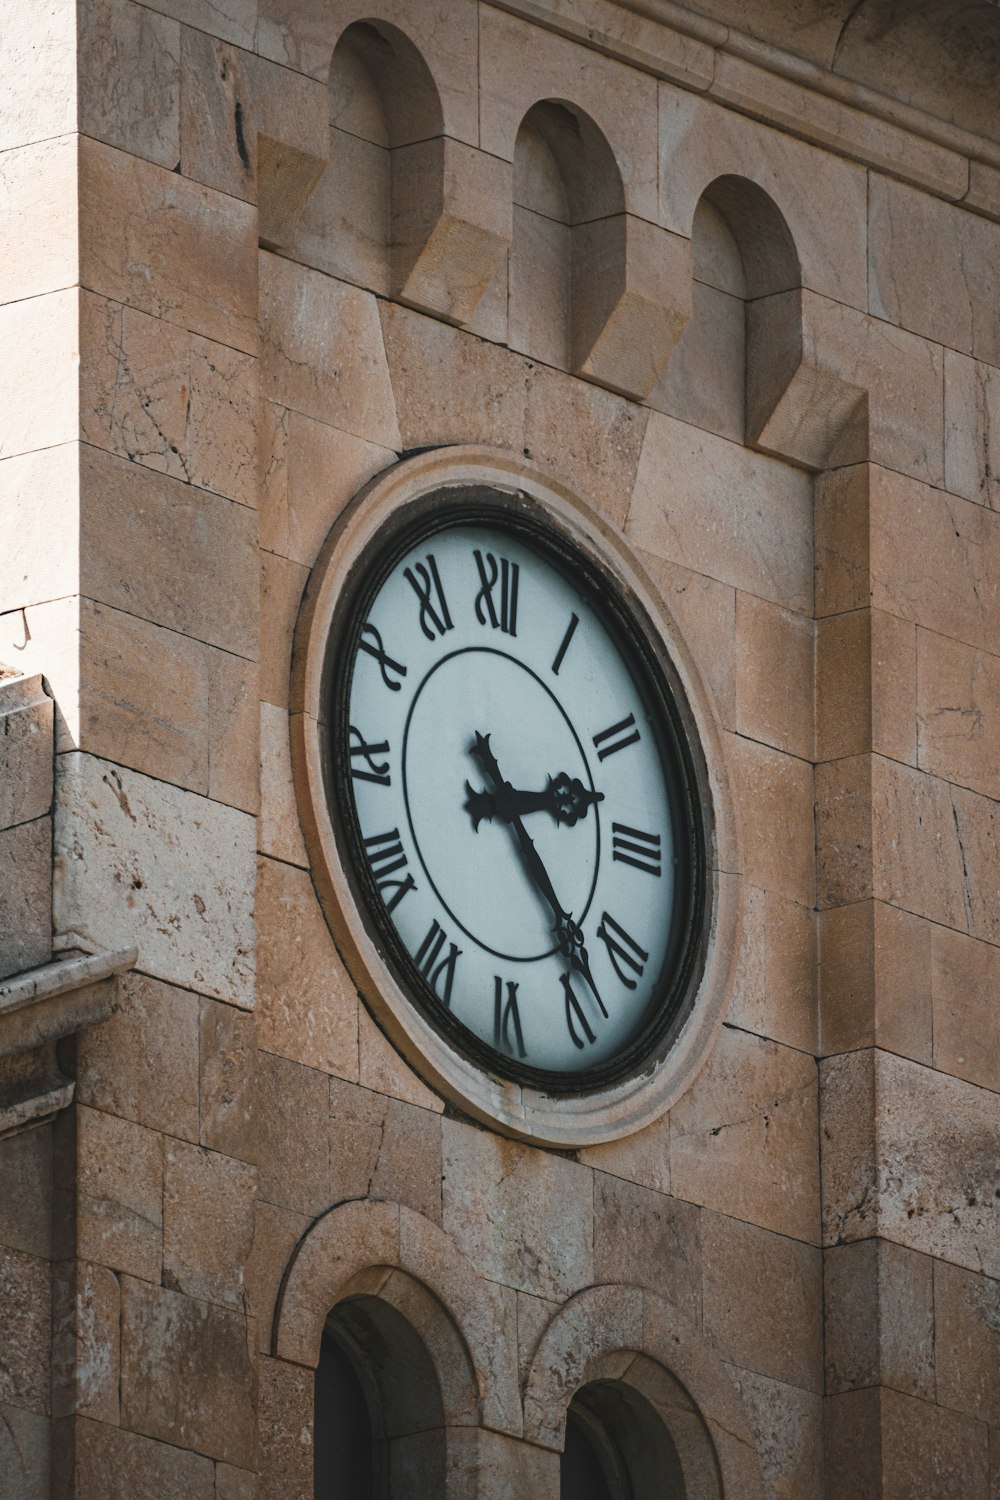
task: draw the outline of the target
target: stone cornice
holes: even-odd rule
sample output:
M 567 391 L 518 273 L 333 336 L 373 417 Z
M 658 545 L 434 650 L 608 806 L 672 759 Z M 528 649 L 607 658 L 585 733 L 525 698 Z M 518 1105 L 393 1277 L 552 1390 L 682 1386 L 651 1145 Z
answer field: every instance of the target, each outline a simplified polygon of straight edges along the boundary
M 706 94 L 731 108 L 916 185 L 993 219 L 1000 219 L 1000 143 L 965 130 L 870 87 L 855 82 L 785 50 L 687 10 L 669 0 L 490 0 L 496 7 L 686 89 Z

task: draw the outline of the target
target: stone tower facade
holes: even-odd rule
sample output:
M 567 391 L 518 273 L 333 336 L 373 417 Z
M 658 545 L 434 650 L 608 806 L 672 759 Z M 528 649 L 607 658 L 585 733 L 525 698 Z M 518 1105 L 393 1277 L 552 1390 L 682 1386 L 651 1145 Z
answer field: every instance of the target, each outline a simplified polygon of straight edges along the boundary
M 596 1382 L 644 1421 L 622 1450 L 635 1495 L 766 1500 L 998 1500 L 1000 1492 L 1000 15 L 993 1 L 697 0 L 145 0 L 0 0 L 0 1498 L 9 1500 L 311 1500 L 324 1394 L 315 1377 L 328 1318 L 364 1316 L 392 1500 L 556 1500 L 570 1405 Z M 713 925 L 694 1038 L 655 1119 L 544 1145 L 488 1107 L 466 1109 L 395 1037 L 330 921 L 303 750 L 320 582 L 356 497 L 465 466 L 571 496 L 657 602 L 696 707 L 714 812 Z

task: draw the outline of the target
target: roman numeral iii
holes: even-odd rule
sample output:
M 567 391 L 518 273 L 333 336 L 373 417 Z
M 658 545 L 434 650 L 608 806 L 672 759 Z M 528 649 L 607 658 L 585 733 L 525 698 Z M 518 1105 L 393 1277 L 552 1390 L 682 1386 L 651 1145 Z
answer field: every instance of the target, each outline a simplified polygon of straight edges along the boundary
M 597 734 L 593 738 L 593 743 L 598 753 L 598 757 L 602 762 L 610 756 L 640 740 L 640 733 L 635 723 L 634 716 L 630 714 L 627 718 L 622 720 Z
M 612 846 L 613 860 L 626 864 L 656 877 L 661 877 L 661 836 L 644 832 L 622 824 L 612 823 Z

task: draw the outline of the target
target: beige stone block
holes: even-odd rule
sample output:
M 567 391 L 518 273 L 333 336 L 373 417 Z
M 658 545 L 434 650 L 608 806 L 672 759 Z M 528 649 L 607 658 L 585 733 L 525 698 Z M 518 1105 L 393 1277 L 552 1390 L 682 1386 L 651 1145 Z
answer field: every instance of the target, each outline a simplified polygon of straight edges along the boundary
M 256 588 L 259 567 L 255 535 L 255 515 L 246 507 L 195 489 L 87 446 L 82 452 L 82 522 L 84 541 L 79 590 L 88 597 L 251 660 L 257 657 L 259 604 Z
M 721 1213 L 734 1215 L 808 1243 L 816 1243 L 819 1235 L 817 1091 L 816 1065 L 812 1057 L 726 1026 L 700 1076 L 670 1113 L 672 1190 L 678 1196 Z
M 0 555 L 4 560 L 0 575 L 0 614 L 74 593 L 79 585 L 79 450 L 74 442 L 0 461 Z M 2 645 L 4 663 L 23 671 L 12 645 Z M 17 645 L 25 642 L 23 628 L 18 638 L 11 623 Z M 52 546 L 53 535 L 59 535 L 60 546 Z
M 488 1279 L 542 1297 L 561 1299 L 593 1281 L 593 1203 L 592 1172 L 581 1165 L 557 1156 L 530 1150 L 519 1143 L 489 1134 L 456 1121 L 443 1122 L 443 1179 L 444 1230 Z
M 829 1055 L 875 1045 L 923 1063 L 930 1064 L 933 1037 L 931 960 L 933 927 L 926 920 L 877 901 L 862 901 L 824 911 L 820 917 L 821 1053 Z
M 120 1008 L 105 1024 L 81 1031 L 77 1041 L 77 1102 L 178 1138 L 196 1142 L 199 1130 L 198 1070 L 199 1066 L 199 1004 L 197 996 L 133 971 L 120 984 Z
M 364 1088 L 438 1114 L 444 1111 L 444 1102 L 425 1085 L 398 1054 L 368 1013 L 362 1004 L 358 1009 L 359 1055 L 359 1082 Z
M 73 285 L 77 276 L 76 141 L 71 134 L 0 152 L 0 214 L 9 228 L 5 236 L 5 251 L 0 271 L 0 303 L 14 302 Z
M 78 1209 L 77 1252 L 84 1259 L 158 1284 L 161 1271 L 163 1173 L 163 1138 L 156 1132 L 97 1110 L 82 1107 L 77 1110 Z
M 869 203 L 871 287 L 871 311 L 878 316 L 966 354 L 1000 366 L 1000 333 L 996 328 L 995 305 L 999 288 L 996 266 L 996 230 L 982 218 L 897 181 L 872 175 Z
M 329 1136 L 326 1127 L 303 1131 L 302 1121 L 325 1122 L 329 1106 L 329 1078 L 321 1072 L 261 1051 L 255 1100 L 258 1115 L 260 1140 L 259 1163 L 259 1195 L 263 1201 L 314 1217 L 331 1205 Z
M 511 169 L 508 162 L 441 135 L 435 139 L 399 147 L 391 155 L 390 289 L 398 299 L 459 324 L 468 323 L 505 260 L 511 237 Z
M 437 1223 L 441 1223 L 441 1124 L 439 1115 L 332 1078 L 330 1082 L 330 1144 L 332 1200 L 372 1197 L 404 1204 Z
M 0 1245 L 46 1260 L 51 1257 L 52 1169 L 52 1131 L 43 1127 L 6 1138 L 0 1144 Z
M 874 604 L 890 613 L 994 654 L 1000 654 L 1000 516 L 988 509 L 877 468 L 871 473 L 871 568 Z
M 683 1319 L 694 1327 L 701 1323 L 702 1301 L 701 1269 L 703 1251 L 701 1210 L 678 1199 L 671 1198 L 598 1170 L 594 1177 L 594 1274 L 596 1282 L 643 1286 L 669 1299 Z
M 240 1310 L 245 1304 L 245 1271 L 253 1242 L 256 1169 L 243 1162 L 178 1140 L 164 1143 L 163 1232 L 163 1284 L 187 1295 Z
M 302 193 L 297 174 L 286 213 L 265 215 L 263 241 L 270 248 L 282 246 L 290 259 L 382 295 L 390 294 L 389 256 L 392 197 L 392 162 L 389 147 L 334 126 L 329 129 L 325 157 L 311 191 Z
M 997 1229 L 1000 1224 L 1000 1199 L 996 1198 L 995 1094 L 883 1051 L 853 1053 L 821 1063 L 825 1182 L 824 1229 L 826 1244 L 864 1238 L 873 1233 L 914 1249 L 995 1277 L 1000 1266 Z
M 257 1500 L 258 1490 L 258 1477 L 256 1473 L 224 1464 L 218 1464 L 216 1468 L 216 1485 L 215 1500 Z
M 279 1496 L 292 1500 L 308 1500 L 313 1492 L 312 1429 L 315 1395 L 315 1377 L 313 1371 L 275 1359 L 262 1358 L 258 1360 L 259 1382 L 260 1478 L 262 1500 L 278 1500 Z
M 459 1497 L 474 1496 L 483 1500 L 513 1500 L 516 1496 L 554 1497 L 558 1491 L 560 1467 L 559 1454 L 511 1436 L 481 1428 L 458 1428 L 449 1433 L 446 1455 L 448 1493 Z
M 739 443 L 744 439 L 746 305 L 743 299 L 695 279 L 692 285 L 692 315 L 669 360 L 664 373 L 647 399 L 649 406 L 689 424 Z
M 180 161 L 179 106 L 181 87 L 180 60 L 181 48 L 180 27 L 173 21 L 129 0 L 87 0 L 80 8 L 78 35 L 79 57 L 79 128 L 82 133 L 172 170 Z
M 817 937 L 814 909 L 744 883 L 743 943 L 728 1018 L 739 1028 L 815 1054 L 818 1022 L 816 984 Z
M 826 1249 L 824 1257 L 825 1358 L 826 1390 L 831 1394 L 882 1384 L 923 1399 L 934 1400 L 935 1378 L 935 1322 L 933 1263 L 929 1258 L 885 1240 L 867 1239 Z
M 0 346 L 6 352 L 0 376 L 0 408 L 4 412 L 3 429 L 0 439 L 0 459 L 73 441 L 77 435 L 79 406 L 78 381 L 79 340 L 77 322 L 78 292 L 72 287 L 0 306 Z
M 624 394 L 643 399 L 656 387 L 691 317 L 690 242 L 628 213 L 576 226 L 573 231 L 573 309 L 571 358 L 574 371 Z
M 156 10 L 180 22 L 243 47 L 253 47 L 257 18 L 257 0 L 227 0 L 224 5 L 217 0 L 156 0 Z
M 935 1360 L 937 1381 L 937 1398 L 940 1403 L 995 1426 L 1000 1426 L 1000 1388 L 996 1374 L 1000 1366 L 1000 1285 L 997 1281 L 939 1260 L 934 1263 Z
M 83 137 L 80 149 L 80 186 L 81 282 L 88 290 L 252 355 L 257 350 L 257 248 L 255 215 L 251 206 L 111 147 Z M 158 268 L 155 276 L 148 275 L 150 266 Z
M 215 1467 L 211 1460 L 181 1447 L 161 1442 L 96 1421 L 80 1421 L 75 1424 L 75 1473 L 79 1493 L 99 1495 L 105 1500 L 215 1500 Z
M 985 893 L 995 887 L 995 851 L 992 846 L 993 803 L 891 761 L 876 759 L 873 765 L 872 818 L 876 836 L 874 892 L 876 897 L 948 925 L 987 937 L 1000 934 L 1000 927 L 991 915 Z
M 665 1116 L 644 1130 L 621 1140 L 584 1148 L 577 1155 L 586 1165 L 664 1195 L 670 1193 L 669 1117 Z
M 0 1408 L 0 1497 L 4 1500 L 49 1500 L 51 1492 L 50 1455 L 52 1442 L 49 1418 L 12 1405 L 2 1404 Z
M 708 99 L 663 82 L 659 85 L 660 183 L 661 221 L 676 234 L 690 235 L 695 208 L 704 190 L 719 176 L 733 174 L 757 184 L 772 199 L 787 222 L 801 262 L 803 285 L 859 309 L 867 310 L 866 174 L 862 167 L 741 114 L 727 110 Z
M 813 597 L 812 498 L 810 479 L 800 471 L 655 412 L 650 414 L 625 531 L 630 543 L 674 563 L 792 610 L 811 614 Z
M 866 607 L 871 603 L 869 501 L 869 466 L 860 464 L 818 475 L 815 482 L 815 524 L 816 614 L 818 618 Z
M 945 487 L 953 493 L 975 502 L 1000 510 L 1000 370 L 946 348 L 945 355 Z
M 254 1211 L 254 1233 L 252 1251 L 245 1268 L 248 1307 L 257 1335 L 257 1352 L 265 1354 L 271 1352 L 274 1310 L 284 1277 L 296 1247 L 308 1230 L 311 1222 L 309 1217 L 257 1200 Z
M 808 907 L 814 901 L 816 885 L 814 814 L 814 778 L 812 765 L 748 739 L 727 735 L 725 739 L 727 762 L 732 776 L 737 810 L 743 873 L 752 884 Z
M 52 820 L 47 816 L 0 832 L 0 977 L 16 974 L 48 962 L 52 946 Z
M 963 872 L 962 892 L 966 921 L 954 920 L 950 925 L 958 927 L 965 925 L 971 935 L 1000 946 L 1000 912 L 995 895 L 1000 885 L 1000 806 L 993 800 L 956 787 L 952 793 L 956 845 Z
M 543 363 L 563 369 L 570 367 L 570 338 L 572 318 L 572 227 L 515 203 L 513 210 L 513 230 L 508 266 L 509 285 L 507 342 L 511 349 L 530 355 Z
M 262 211 L 266 211 L 266 189 L 261 191 L 259 138 L 265 135 L 273 148 L 280 142 L 291 155 L 322 158 L 328 147 L 329 98 L 323 83 L 287 69 L 211 35 L 206 29 L 184 28 L 181 45 L 181 76 L 180 159 L 184 176 L 253 203 L 261 199 Z
M 261 386 L 264 397 L 391 449 L 402 447 L 375 300 L 370 294 L 264 252 L 261 256 L 260 287 L 262 342 Z
M 265 402 L 261 436 L 261 470 L 265 477 L 260 512 L 260 546 L 311 568 L 327 535 L 348 501 L 371 479 L 396 461 L 396 452 L 303 415 Z
M 222 1308 L 126 1277 L 122 1283 L 122 1424 L 131 1430 L 241 1466 L 253 1465 L 256 1440 L 254 1372 L 248 1351 L 245 1318 Z
M 256 361 L 248 355 L 121 304 L 83 293 L 81 300 L 81 433 L 85 441 L 189 484 L 218 493 L 246 505 L 256 505 Z
M 820 909 L 864 901 L 874 894 L 873 853 L 873 801 L 871 756 L 860 755 L 816 766 L 816 813 L 817 899 Z
M 201 1144 L 242 1160 L 256 1160 L 256 1139 L 254 1101 L 256 1056 L 253 1018 L 231 1006 L 204 998 L 200 1002 L 199 1035 L 199 1107 Z
M 823 1347 L 821 1317 L 822 1252 L 813 1245 L 806 1245 L 724 1215 L 706 1212 L 702 1221 L 704 1313 L 705 1329 L 721 1356 L 731 1363 L 795 1386 L 819 1393 L 823 1391 Z
M 772 1500 L 814 1500 L 823 1495 L 823 1401 L 817 1395 L 749 1371 L 730 1367 L 729 1372 L 742 1398 L 756 1445 L 765 1494 Z
M 259 808 L 259 690 L 257 665 L 223 651 L 206 647 L 208 686 L 207 732 L 208 736 L 208 796 L 214 801 L 238 808 L 249 813 L 257 813 Z
M 987 1500 L 988 1431 L 985 1424 L 943 1408 L 890 1390 L 881 1394 L 883 1468 L 886 1500 L 904 1500 L 918 1493 L 925 1500 L 950 1500 L 959 1495 L 972 1500 Z
M 813 621 L 742 592 L 736 593 L 737 664 L 736 669 L 737 731 L 742 735 L 809 761 L 814 755 L 813 703 L 814 653 Z
M 617 396 L 549 369 L 417 313 L 383 302 L 379 306 L 399 417 L 402 445 L 406 449 L 467 441 L 470 430 L 483 442 L 510 449 L 559 477 L 620 527 L 628 513 L 647 413 Z
M 1000 991 L 1000 948 L 940 927 L 934 927 L 931 940 L 931 985 L 933 1012 L 933 1064 L 936 1069 L 1000 1093 L 1000 1011 L 995 1000 Z
M 601 54 L 587 51 L 585 67 L 574 42 L 487 7 L 480 14 L 480 145 L 484 150 L 512 162 L 517 131 L 528 109 L 539 99 L 562 99 L 586 112 L 604 134 L 614 154 L 621 176 L 626 210 L 654 224 L 659 220 L 657 201 L 656 80 Z M 593 217 L 620 209 L 620 201 L 610 209 L 604 208 Z M 627 111 L 622 108 L 623 99 L 630 101 Z
M 872 685 L 872 746 L 877 754 L 913 765 L 917 764 L 918 723 L 917 718 L 917 633 L 910 622 L 874 609 L 871 613 Z
M 308 859 L 301 832 L 292 777 L 289 743 L 289 723 L 287 711 L 262 701 L 260 708 L 260 812 L 258 823 L 258 845 L 261 853 L 303 869 L 308 869 Z
M 259 860 L 255 915 L 258 947 L 258 1043 L 264 1050 L 354 1081 L 358 1075 L 358 996 L 335 948 L 307 872 L 271 859 Z
M 1000 757 L 997 747 L 1000 742 L 1000 659 L 929 631 L 917 629 L 918 764 L 923 770 L 991 797 L 1000 797 Z
M 47 603 L 0 615 L 0 662 L 14 664 L 14 670 L 31 677 L 44 673 L 43 681 L 54 702 L 54 747 L 56 755 L 77 747 L 80 737 L 80 653 L 79 630 L 80 601 L 73 582 L 69 596 Z
M 0 1402 L 43 1415 L 49 1414 L 49 1353 L 52 1301 L 51 1277 L 49 1263 L 18 1251 L 2 1248 L 0 1252 L 0 1320 L 4 1329 L 3 1353 L 0 1357 Z
M 44 691 L 39 675 L 16 678 L 0 677 L 0 828 L 7 828 L 42 816 L 49 811 L 52 797 L 53 702 Z
M 0 151 L 60 136 L 77 129 L 76 6 L 65 0 L 52 4 L 39 0 L 30 0 L 0 17 L 0 50 L 5 59 L 4 82 L 4 108 L 0 124 Z
M 118 1426 L 119 1416 L 120 1349 L 119 1345 L 120 1301 L 118 1274 L 101 1266 L 62 1262 L 56 1269 L 54 1292 L 52 1409 L 53 1417 L 80 1415 Z
M 820 762 L 863 754 L 872 748 L 872 672 L 871 611 L 866 608 L 819 618 L 816 628 L 816 757 Z
M 710 690 L 719 720 L 724 728 L 736 729 L 736 596 L 734 588 L 648 553 L 640 553 L 643 565 L 658 589 L 662 603 L 674 619 L 704 683 Z
M 138 944 L 145 972 L 249 1008 L 253 1005 L 254 933 L 252 914 L 254 875 L 255 823 L 248 815 L 87 755 L 61 756 L 57 771 L 54 924 L 65 945 L 112 950 Z
M 294 633 L 302 597 L 309 575 L 305 567 L 274 554 L 262 552 L 260 556 L 260 693 L 262 701 L 286 710 L 289 702 L 289 683 Z

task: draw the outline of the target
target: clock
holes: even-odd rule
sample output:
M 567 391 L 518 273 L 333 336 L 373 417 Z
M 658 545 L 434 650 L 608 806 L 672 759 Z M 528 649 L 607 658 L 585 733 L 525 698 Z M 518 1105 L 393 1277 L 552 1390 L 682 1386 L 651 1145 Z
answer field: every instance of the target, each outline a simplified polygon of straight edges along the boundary
M 721 1023 L 732 984 L 739 922 L 739 868 L 720 733 L 711 702 L 664 602 L 619 533 L 568 490 L 515 454 L 458 444 L 414 454 L 375 477 L 339 514 L 312 569 L 297 623 L 289 701 L 293 779 L 312 880 L 336 946 L 371 1018 L 413 1069 L 454 1107 L 503 1133 L 566 1149 L 617 1139 L 655 1120 L 695 1076 Z M 346 1003 L 331 970 L 330 1005 Z

